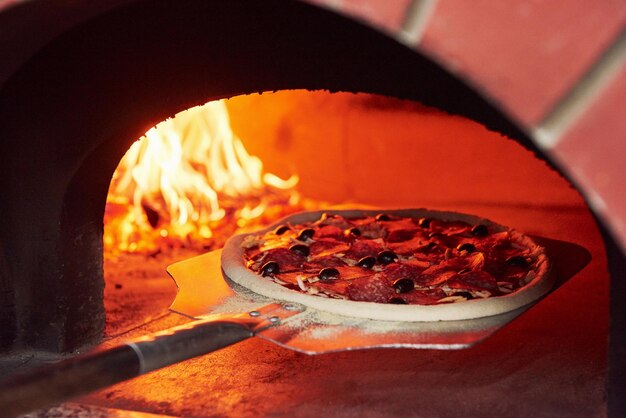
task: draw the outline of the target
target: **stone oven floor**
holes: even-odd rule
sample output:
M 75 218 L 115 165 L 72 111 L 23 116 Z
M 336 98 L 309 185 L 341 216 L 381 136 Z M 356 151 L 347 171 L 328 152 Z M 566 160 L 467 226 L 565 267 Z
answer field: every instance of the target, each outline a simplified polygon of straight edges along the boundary
M 605 392 L 608 315 L 608 279 L 601 239 L 586 209 L 581 205 L 564 207 L 461 207 L 457 209 L 483 215 L 534 233 L 579 244 L 592 253 L 592 261 L 582 272 L 527 312 L 484 342 L 470 349 L 455 351 L 384 349 L 309 356 L 288 350 L 259 339 L 251 339 L 211 354 L 184 362 L 102 390 L 51 409 L 29 415 L 43 417 L 72 416 L 234 416 L 241 417 L 264 416 L 465 416 L 606 416 Z M 106 260 L 106 307 L 108 316 L 105 345 L 112 346 L 119 342 L 184 323 L 189 319 L 167 311 L 177 289 L 165 271 L 166 265 L 198 254 L 190 250 L 152 256 L 127 255 Z M 524 221 L 517 214 L 526 213 Z

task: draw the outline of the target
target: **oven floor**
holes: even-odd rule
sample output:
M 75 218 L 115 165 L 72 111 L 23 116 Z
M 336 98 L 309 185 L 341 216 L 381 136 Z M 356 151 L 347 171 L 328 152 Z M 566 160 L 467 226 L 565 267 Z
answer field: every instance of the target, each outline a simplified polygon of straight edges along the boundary
M 602 241 L 584 206 L 523 208 L 524 220 L 517 215 L 522 207 L 460 207 L 456 209 L 480 214 L 529 232 L 582 245 L 592 254 L 592 261 L 584 270 L 548 297 L 486 341 L 470 349 L 455 351 L 384 349 L 309 356 L 288 350 L 259 339 L 251 339 L 208 355 L 181 363 L 105 389 L 32 416 L 149 416 L 153 415 L 213 417 L 292 416 L 477 416 L 606 416 L 605 392 L 608 313 L 608 282 Z M 167 311 L 177 289 L 164 270 L 168 264 L 197 254 L 190 251 L 179 251 L 174 254 L 160 254 L 153 257 L 138 256 L 106 257 L 107 346 L 182 323 L 188 319 Z

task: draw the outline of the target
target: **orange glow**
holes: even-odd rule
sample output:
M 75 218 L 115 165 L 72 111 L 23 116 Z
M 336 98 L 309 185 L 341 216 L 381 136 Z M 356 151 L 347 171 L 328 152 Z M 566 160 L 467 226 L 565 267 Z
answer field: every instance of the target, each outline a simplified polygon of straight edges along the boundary
M 282 216 L 270 207 L 297 206 L 300 196 L 293 190 L 300 180 L 296 174 L 285 180 L 273 174 L 263 172 L 263 164 L 260 159 L 249 154 L 240 140 L 231 130 L 229 116 L 225 103 L 221 99 L 184 111 L 152 128 L 139 140 L 132 145 L 121 161 L 113 176 L 107 199 L 104 240 L 105 249 L 111 251 L 153 251 L 165 245 L 172 246 L 194 244 L 211 245 L 215 229 L 226 228 L 225 236 L 266 216 Z

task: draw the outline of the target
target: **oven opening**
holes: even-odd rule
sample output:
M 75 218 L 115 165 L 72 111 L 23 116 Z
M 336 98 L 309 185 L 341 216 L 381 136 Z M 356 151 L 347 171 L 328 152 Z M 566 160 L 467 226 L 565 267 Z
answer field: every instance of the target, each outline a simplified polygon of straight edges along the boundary
M 165 314 L 176 295 L 176 286 L 164 270 L 169 264 L 219 249 L 231 235 L 263 228 L 296 211 L 356 208 L 424 208 L 460 212 L 481 216 L 532 235 L 569 241 L 563 229 L 585 205 L 576 191 L 557 173 L 520 144 L 473 121 L 411 101 L 364 93 L 330 93 L 326 91 L 288 90 L 271 93 L 245 95 L 214 101 L 182 112 L 150 129 L 142 139 L 132 144 L 113 175 L 107 199 L 104 221 L 105 306 L 107 311 L 106 335 L 113 336 Z
M 211 102 L 181 112 L 151 129 L 127 151 L 113 175 L 106 202 L 104 242 L 105 252 L 154 253 L 177 247 L 212 250 L 222 246 L 226 238 L 236 232 L 266 225 L 296 211 L 343 205 L 390 207 L 426 207 L 460 210 L 464 207 L 533 207 L 551 201 L 564 205 L 580 204 L 580 198 L 557 173 L 517 143 L 466 118 L 456 116 L 410 101 L 369 94 L 337 93 L 318 91 L 292 90 L 235 97 Z M 532 218 L 523 222 L 533 230 Z
M 409 101 L 378 95 L 299 90 L 236 96 L 184 111 L 149 130 L 142 140 L 131 145 L 112 178 L 105 214 L 104 244 L 106 339 L 112 342 L 183 323 L 189 319 L 167 311 L 178 290 L 164 269 L 170 264 L 220 249 L 224 241 L 237 231 L 261 228 L 296 210 L 363 207 L 403 208 L 422 207 L 475 214 L 530 234 L 577 244 L 593 253 L 592 267 L 601 262 L 600 241 L 585 203 L 568 182 L 520 144 L 469 119 Z M 264 394 L 256 412 L 274 410 L 282 401 L 285 412 L 302 400 L 280 401 L 280 394 L 267 394 L 264 389 L 279 384 L 287 389 L 298 386 L 298 393 L 316 393 L 329 397 L 328 387 L 350 399 L 349 388 L 329 382 L 326 370 L 371 384 L 356 383 L 369 397 L 381 383 L 399 396 L 414 385 L 402 383 L 403 370 L 461 368 L 463 372 L 447 383 L 456 391 L 477 379 L 483 382 L 479 397 L 502 396 L 499 381 L 524 382 L 546 367 L 564 379 L 582 374 L 597 376 L 605 368 L 606 301 L 607 278 L 585 270 L 486 341 L 471 349 L 437 354 L 445 365 L 428 365 L 433 351 L 383 350 L 331 354 L 310 358 L 262 341 L 251 341 L 151 374 L 149 386 L 140 378 L 85 397 L 85 402 L 117 407 L 145 408 L 151 412 L 180 413 L 181 408 L 201 415 L 206 401 L 219 399 L 219 411 L 236 411 L 247 400 Z M 580 382 L 586 395 L 578 406 L 591 409 L 602 399 L 591 396 L 602 384 L 602 378 Z M 554 333 L 568 335 L 571 328 L 583 327 L 587 333 L 564 353 Z M 419 383 L 419 390 L 432 398 L 442 395 L 439 389 Z M 569 309 L 571 300 L 588 299 L 582 311 Z M 544 396 L 525 389 L 525 398 Z M 184 183 L 202 176 L 203 183 Z M 582 363 L 577 360 L 582 356 L 594 360 Z M 254 359 L 263 356 L 263 367 Z M 492 368 L 495 358 L 502 367 Z M 370 364 L 369 371 L 358 364 Z M 330 402 L 341 404 L 340 397 Z

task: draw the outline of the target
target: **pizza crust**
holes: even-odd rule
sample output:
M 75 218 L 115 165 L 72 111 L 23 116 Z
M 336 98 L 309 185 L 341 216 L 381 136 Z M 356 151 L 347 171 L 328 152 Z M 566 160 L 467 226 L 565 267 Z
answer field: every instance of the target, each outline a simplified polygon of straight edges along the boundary
M 245 267 L 245 251 L 241 244 L 246 236 L 262 234 L 273 230 L 279 225 L 287 223 L 294 225 L 318 220 L 323 213 L 336 214 L 348 218 L 371 216 L 381 213 L 381 210 L 334 210 L 303 212 L 290 216 L 263 230 L 250 234 L 235 235 L 227 241 L 222 252 L 221 263 L 224 274 L 232 281 L 268 298 L 298 303 L 318 310 L 345 316 L 387 321 L 420 322 L 462 320 L 491 316 L 511 311 L 531 303 L 548 293 L 554 284 L 554 276 L 550 274 L 550 264 L 543 248 L 536 243 L 529 237 L 518 232 L 479 217 L 453 212 L 434 211 L 423 209 L 384 210 L 384 212 L 393 215 L 411 217 L 427 217 L 450 221 L 463 221 L 473 225 L 481 223 L 486 224 L 497 231 L 509 231 L 513 240 L 531 250 L 530 258 L 536 260 L 535 277 L 527 285 L 511 294 L 483 299 L 475 299 L 462 302 L 433 305 L 398 305 L 335 299 L 309 295 L 288 289 L 263 277 Z

